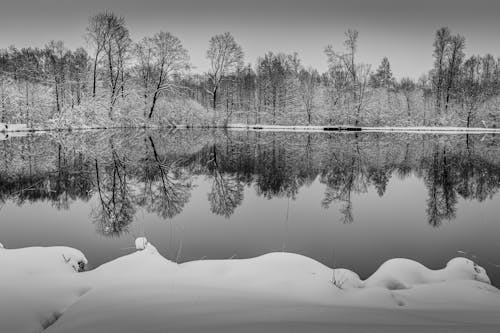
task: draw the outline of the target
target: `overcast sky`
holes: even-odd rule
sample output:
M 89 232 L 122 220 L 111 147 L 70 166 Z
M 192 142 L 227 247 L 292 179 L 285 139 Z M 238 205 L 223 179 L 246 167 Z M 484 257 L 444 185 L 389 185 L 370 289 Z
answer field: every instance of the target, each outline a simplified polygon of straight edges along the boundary
M 252 63 L 267 51 L 298 52 L 305 66 L 312 66 L 323 72 L 326 68 L 326 59 L 323 52 L 325 45 L 332 44 L 341 50 L 345 30 L 352 28 L 359 30 L 359 59 L 376 67 L 384 56 L 388 56 L 396 77 L 409 76 L 416 78 L 427 71 L 432 65 L 432 43 L 435 30 L 442 26 L 449 26 L 452 31 L 466 36 L 466 54 L 483 54 L 489 52 L 496 56 L 500 55 L 500 0 L 276 0 L 0 0 L 0 49 L 9 46 L 42 46 L 51 39 L 62 40 L 71 48 L 85 45 L 84 34 L 89 16 L 103 10 L 111 10 L 125 18 L 134 41 L 161 30 L 168 31 L 179 37 L 189 51 L 192 62 L 199 71 L 205 71 L 207 64 L 205 54 L 209 38 L 214 34 L 226 31 L 231 31 L 245 51 L 246 61 Z

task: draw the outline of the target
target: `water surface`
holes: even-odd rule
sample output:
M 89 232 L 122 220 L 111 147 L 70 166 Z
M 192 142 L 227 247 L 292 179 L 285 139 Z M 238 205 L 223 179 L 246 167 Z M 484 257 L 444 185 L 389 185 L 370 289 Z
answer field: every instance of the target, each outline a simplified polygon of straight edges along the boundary
M 83 250 L 93 268 L 131 251 L 135 237 L 146 235 L 165 257 L 180 262 L 203 259 L 248 258 L 275 251 L 285 251 L 303 254 L 330 266 L 350 268 L 366 278 L 385 260 L 396 257 L 412 258 L 432 268 L 439 268 L 455 256 L 468 256 L 486 268 L 495 285 L 500 286 L 500 269 L 494 265 L 500 263 L 500 194 L 500 170 L 499 137 L 494 135 L 432 135 L 426 134 L 226 132 L 207 130 L 150 131 L 140 130 L 109 131 L 40 134 L 0 141 L 0 242 L 10 248 L 38 245 L 66 245 Z

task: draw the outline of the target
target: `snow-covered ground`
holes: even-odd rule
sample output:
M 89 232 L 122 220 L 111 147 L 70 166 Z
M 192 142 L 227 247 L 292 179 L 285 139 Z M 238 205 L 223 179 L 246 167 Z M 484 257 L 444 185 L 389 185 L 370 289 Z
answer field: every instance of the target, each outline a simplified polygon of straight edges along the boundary
M 87 261 L 79 250 L 64 247 L 4 249 L 0 246 L 0 332 L 121 332 L 328 332 L 337 331 L 362 332 L 443 331 L 498 332 L 500 328 L 500 291 L 491 285 L 485 270 L 466 258 L 454 258 L 442 270 L 431 270 L 416 262 L 405 259 L 394 259 L 385 263 L 367 280 L 361 280 L 356 273 L 343 269 L 332 269 L 304 256 L 288 253 L 273 253 L 252 259 L 206 260 L 177 264 L 162 257 L 146 239 L 140 238 L 136 242 L 137 251 L 87 272 L 78 272 Z
M 366 132 L 398 132 L 421 133 L 444 133 L 448 134 L 467 133 L 500 133 L 500 129 L 496 128 L 447 127 L 433 127 L 429 126 L 415 127 L 369 127 L 325 125 L 326 126 L 316 126 L 272 125 L 258 124 L 254 125 L 238 124 L 231 124 L 227 127 L 232 130 L 246 130 L 294 132 L 319 132 L 341 130 L 346 131 L 350 130 L 351 131 L 356 130 Z
M 28 132 L 0 132 L 0 141 L 2 141 L 16 137 L 24 137 L 28 135 Z
M 399 132 L 422 133 L 445 133 L 449 134 L 472 133 L 500 133 L 500 128 L 492 128 L 456 127 L 443 127 L 433 126 L 435 127 L 427 126 L 423 126 L 421 127 L 362 127 L 362 131 L 369 132 Z
M 11 124 L 1 123 L 0 121 L 0 132 L 10 132 L 27 131 L 28 129 L 27 125 L 25 124 Z
M 270 131 L 277 132 L 316 132 L 345 131 L 382 132 L 396 132 L 419 133 L 435 133 L 450 134 L 473 133 L 500 133 L 500 128 L 444 127 L 432 126 L 410 127 L 366 127 L 335 125 L 326 125 L 322 126 L 314 125 L 309 126 L 297 125 L 276 125 L 256 124 L 252 125 L 242 124 L 229 124 L 226 128 L 230 130 Z M 103 129 L 126 128 L 122 126 L 92 127 L 52 128 L 43 128 L 41 127 L 29 128 L 24 124 L 6 124 L 0 123 L 0 133 L 27 132 L 41 132 L 59 130 L 82 130 Z M 193 128 L 207 128 L 207 126 L 196 126 L 179 124 L 174 127 L 178 129 Z M 147 126 L 131 127 L 129 128 L 145 128 L 161 130 L 164 127 L 148 124 Z M 213 128 L 223 128 L 217 126 Z

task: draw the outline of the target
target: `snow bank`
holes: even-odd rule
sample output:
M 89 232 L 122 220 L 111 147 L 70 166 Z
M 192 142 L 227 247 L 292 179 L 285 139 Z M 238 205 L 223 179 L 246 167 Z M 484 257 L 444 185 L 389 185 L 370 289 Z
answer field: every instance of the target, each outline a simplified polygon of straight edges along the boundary
M 236 123 L 234 124 L 228 124 L 226 128 L 230 130 L 241 131 L 260 131 L 283 132 L 316 132 L 349 131 L 378 132 L 384 133 L 389 132 L 418 133 L 423 134 L 428 133 L 455 134 L 476 133 L 474 134 L 500 133 L 500 128 L 442 127 L 421 126 L 419 127 L 368 127 L 337 125 L 288 125 L 246 124 Z M 33 132 L 41 132 L 59 130 L 83 131 L 101 129 L 134 128 L 164 129 L 167 128 L 183 129 L 190 128 L 224 128 L 220 126 L 200 125 L 196 126 L 185 124 L 177 124 L 170 126 L 163 126 L 151 124 L 144 124 L 132 126 L 114 126 L 110 125 L 100 126 L 89 126 L 83 125 L 75 127 L 71 126 L 59 126 L 55 123 L 54 126 L 36 127 L 29 128 L 24 124 L 8 124 L 0 123 L 0 132 L 5 134 L 0 136 L 0 140 L 4 140 L 14 135 L 14 133 Z M 8 133 L 11 135 L 4 135 Z
M 275 125 L 257 124 L 253 125 L 241 124 L 229 124 L 228 128 L 232 130 L 270 131 L 277 132 L 319 132 L 342 131 L 384 132 L 394 132 L 417 133 L 439 133 L 446 134 L 481 133 L 500 133 L 500 129 L 496 128 L 444 127 L 432 127 L 428 126 L 414 127 L 369 127 L 347 126 L 340 125 L 336 126 L 326 125 L 313 125 L 309 126 L 301 125 Z
M 340 128 L 345 129 L 352 127 L 332 126 L 313 126 L 291 125 L 273 125 L 257 124 L 253 125 L 239 124 L 229 124 L 228 127 L 229 129 L 234 130 L 268 131 L 277 132 L 319 132 L 328 131 L 324 128 L 330 128 L 334 127 L 340 129 Z
M 12 124 L 0 123 L 0 132 L 9 132 L 24 131 L 28 130 L 27 125 L 25 124 Z
M 165 259 L 145 237 L 135 240 L 137 251 L 108 263 L 88 272 L 75 273 L 74 263 L 87 262 L 79 251 L 62 247 L 0 250 L 2 279 L 5 283 L 5 266 L 10 278 L 10 285 L 20 286 L 13 292 L 4 282 L 0 286 L 0 294 L 9 293 L 9 298 L 0 297 L 0 332 L 35 332 L 46 326 L 46 332 L 163 332 L 169 331 L 202 332 L 239 331 L 258 332 L 330 332 L 336 329 L 354 331 L 400 331 L 404 328 L 437 330 L 469 327 L 470 331 L 500 327 L 500 291 L 490 285 L 486 272 L 470 260 L 463 258 L 452 259 L 442 270 L 431 270 L 416 262 L 405 259 L 394 259 L 385 263 L 370 277 L 363 282 L 355 272 L 344 269 L 332 269 L 308 257 L 289 253 L 271 253 L 252 259 L 204 260 L 178 264 Z M 31 283 L 41 278 L 50 291 L 45 292 L 38 283 Z M 27 321 L 15 321 L 21 314 Z M 49 266 L 44 270 L 42 262 Z M 59 260 L 63 253 L 66 259 Z
M 2 274 L 53 274 L 83 271 L 88 262 L 83 253 L 78 250 L 68 247 L 59 246 L 49 247 L 32 247 L 17 249 L 5 249 L 1 244 L 2 251 L 0 257 L 0 267 L 2 267 Z
M 443 282 L 458 280 L 474 280 L 489 284 L 491 283 L 486 271 L 471 260 L 464 258 L 454 258 L 447 263 L 446 267 L 440 270 L 431 270 L 419 263 L 408 259 L 393 259 L 386 262 L 371 276 L 365 281 L 361 283 L 361 287 L 381 287 L 392 290 L 399 289 L 406 289 L 418 284 L 425 284 Z
M 0 254 L 0 332 L 39 332 L 55 321 L 65 309 L 89 289 L 82 281 L 78 281 L 76 272 L 82 269 L 88 261 L 80 251 L 67 247 L 34 247 L 19 249 L 6 249 L 1 246 Z
M 421 133 L 441 133 L 450 134 L 473 133 L 500 133 L 500 128 L 490 128 L 456 127 L 432 126 L 421 126 L 419 127 L 362 127 L 362 131 L 373 132 L 398 132 Z

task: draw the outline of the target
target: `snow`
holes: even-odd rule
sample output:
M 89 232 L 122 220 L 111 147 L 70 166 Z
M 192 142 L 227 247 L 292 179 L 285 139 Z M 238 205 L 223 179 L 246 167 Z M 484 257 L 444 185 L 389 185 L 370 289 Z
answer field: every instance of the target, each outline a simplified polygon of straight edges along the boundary
M 296 125 L 298 126 L 293 125 L 287 126 L 289 125 L 273 125 L 257 124 L 253 125 L 239 124 L 229 124 L 228 128 L 232 130 L 247 130 L 256 131 L 254 130 L 262 131 L 285 132 L 321 132 L 325 131 L 324 127 L 338 127 L 336 126 L 304 126 Z
M 407 289 L 418 284 L 423 284 L 444 282 L 458 280 L 476 280 L 487 284 L 491 283 L 484 269 L 468 259 L 464 258 L 454 258 L 447 263 L 446 267 L 440 270 L 431 270 L 419 263 L 408 259 L 392 259 L 387 261 L 371 276 L 366 281 L 362 282 L 362 287 L 381 287 L 392 290 L 397 289 Z
M 11 132 L 24 131 L 28 130 L 27 125 L 25 124 L 12 124 L 0 123 L 0 132 Z
M 457 127 L 421 126 L 419 127 L 362 127 L 362 131 L 369 132 L 395 132 L 418 133 L 444 133 L 449 134 L 472 133 L 500 133 L 500 128 L 487 128 Z
M 13 138 L 24 137 L 28 135 L 28 132 L 24 131 L 12 132 L 1 132 L 0 130 L 0 141 L 8 140 L 9 139 Z
M 140 237 L 135 240 L 135 248 L 138 250 L 142 250 L 146 249 L 148 242 L 146 238 L 144 237 Z
M 356 130 L 366 132 L 395 132 L 418 133 L 436 133 L 449 134 L 472 133 L 500 133 L 500 129 L 496 128 L 444 127 L 433 127 L 429 126 L 411 127 L 363 127 L 353 126 L 331 125 L 325 125 L 321 126 L 313 125 L 309 126 L 279 125 L 273 125 L 257 124 L 253 125 L 239 124 L 229 124 L 228 128 L 232 130 L 270 131 L 277 132 L 329 132 L 335 128 L 343 131 L 352 130 Z
M 85 257 L 80 251 L 67 247 L 34 247 L 19 249 L 5 249 L 0 249 L 0 332 L 39 332 L 53 321 L 70 305 L 91 288 L 82 282 L 75 279 L 81 263 L 88 263 Z
M 44 327 L 46 332 L 216 332 L 227 331 L 236 332 L 330 332 L 335 330 L 397 332 L 407 329 L 418 331 L 462 330 L 460 331 L 497 330 L 500 326 L 500 291 L 491 285 L 484 269 L 465 258 L 454 258 L 441 270 L 432 270 L 409 259 L 392 259 L 383 264 L 374 274 L 363 282 L 355 272 L 339 268 L 334 270 L 308 257 L 290 253 L 271 253 L 251 259 L 203 260 L 178 264 L 164 258 L 146 238 L 142 237 L 135 240 L 137 251 L 119 258 L 88 272 L 76 272 L 86 259 L 80 251 L 64 247 L 9 249 L 0 249 L 0 296 L 0 332 L 40 332 Z
M 385 133 L 390 132 L 421 133 L 461 134 L 466 133 L 500 133 L 500 128 L 442 127 L 438 126 L 400 127 L 365 127 L 337 125 L 278 125 L 256 124 L 252 125 L 246 124 L 237 123 L 233 124 L 228 124 L 227 129 L 238 131 L 261 131 L 284 132 L 330 132 L 335 130 L 348 131 L 379 132 Z M 0 123 L 0 132 L 5 134 L 0 135 L 0 140 L 5 140 L 7 137 L 12 137 L 15 132 L 41 132 L 55 130 L 63 130 L 84 131 L 96 129 L 100 129 L 125 128 L 121 126 L 114 126 L 98 127 L 82 126 L 69 128 L 47 127 L 28 128 L 25 124 L 8 124 Z M 166 127 L 151 124 L 139 126 L 133 126 L 130 128 L 140 128 L 161 129 Z M 205 126 L 195 126 L 178 124 L 180 125 L 175 125 L 175 129 L 196 128 L 208 128 Z M 8 136 L 5 133 L 12 133 Z

